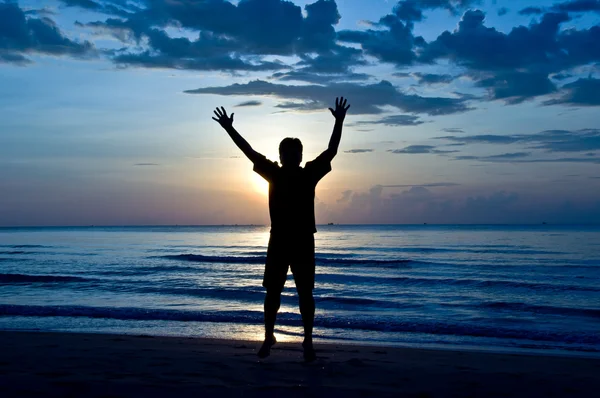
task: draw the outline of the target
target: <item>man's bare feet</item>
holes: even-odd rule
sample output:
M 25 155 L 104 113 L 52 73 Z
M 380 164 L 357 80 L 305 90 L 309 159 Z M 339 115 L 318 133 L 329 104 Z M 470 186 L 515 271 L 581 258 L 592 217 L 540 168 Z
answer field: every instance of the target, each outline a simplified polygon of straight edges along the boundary
M 311 362 L 317 359 L 316 355 L 312 342 L 312 340 L 306 340 L 306 338 L 302 344 L 302 345 L 304 349 L 304 358 L 305 362 Z
M 257 354 L 259 358 L 265 358 L 269 356 L 271 347 L 277 343 L 275 336 L 271 336 L 271 338 L 266 338 L 262 345 Z

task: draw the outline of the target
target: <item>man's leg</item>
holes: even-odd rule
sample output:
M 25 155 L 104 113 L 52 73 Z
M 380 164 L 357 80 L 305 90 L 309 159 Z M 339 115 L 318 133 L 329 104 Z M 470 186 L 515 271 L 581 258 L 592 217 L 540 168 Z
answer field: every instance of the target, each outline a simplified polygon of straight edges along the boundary
M 304 328 L 304 333 L 305 341 L 312 341 L 312 334 L 314 321 L 315 307 L 315 303 L 311 288 L 302 290 L 298 289 L 299 301 L 299 306 Z
M 313 293 L 315 278 L 315 260 L 314 237 L 311 233 L 299 241 L 298 254 L 298 264 L 292 264 L 292 270 L 294 277 L 299 298 L 299 305 L 304 328 L 304 340 L 303 344 L 304 352 L 304 357 L 306 361 L 312 361 L 316 359 L 316 355 L 314 351 L 312 339 L 315 310 L 315 303 Z
M 284 241 L 272 234 L 269 239 L 263 284 L 266 289 L 266 294 L 264 306 L 265 339 L 257 354 L 261 358 L 267 358 L 270 354 L 270 347 L 276 343 L 274 335 L 274 328 L 278 311 L 280 307 L 281 297 L 281 293 L 284 287 L 287 276 L 288 267 L 285 255 L 286 251 Z
M 267 292 L 264 303 L 265 339 L 258 353 L 259 358 L 267 358 L 270 354 L 270 347 L 276 343 L 274 335 L 274 329 L 277 313 L 280 307 L 281 295 L 281 290 L 273 289 L 268 289 Z

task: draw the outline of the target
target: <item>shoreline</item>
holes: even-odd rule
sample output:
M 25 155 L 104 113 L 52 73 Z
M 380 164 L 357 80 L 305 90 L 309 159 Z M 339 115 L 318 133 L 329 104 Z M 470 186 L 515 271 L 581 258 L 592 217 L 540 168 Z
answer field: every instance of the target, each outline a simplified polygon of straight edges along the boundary
M 208 338 L 30 331 L 0 331 L 0 386 L 5 397 L 22 396 L 150 397 L 159 396 L 272 397 L 284 394 L 292 397 L 310 394 L 318 396 L 349 397 L 369 395 L 430 397 L 447 396 L 593 396 L 600 388 L 600 358 L 458 350 L 450 350 L 328 343 L 315 343 L 319 360 L 309 364 L 303 363 L 300 343 L 277 343 L 268 359 L 260 360 L 256 357 L 259 341 L 209 339 Z
M 600 352 L 593 351 L 521 347 L 488 346 L 471 344 L 459 345 L 436 343 L 429 344 L 385 341 L 363 341 L 351 339 L 321 338 L 315 337 L 314 341 L 320 345 L 326 345 L 368 347 L 377 347 L 401 349 L 433 351 L 469 352 L 488 354 L 539 356 L 600 359 Z M 123 331 L 115 332 L 90 330 L 86 331 L 54 330 L 30 329 L 0 329 L 0 333 L 38 333 L 61 334 L 122 336 L 152 338 L 175 338 L 209 340 L 216 340 L 224 342 L 239 341 L 258 344 L 262 342 L 258 340 L 223 338 L 217 338 L 212 336 L 176 334 L 158 334 L 140 333 L 136 331 L 127 332 Z M 294 335 L 299 341 L 282 340 L 279 336 L 277 340 L 288 345 L 301 344 L 302 338 Z M 281 333 L 276 330 L 275 333 L 278 337 Z

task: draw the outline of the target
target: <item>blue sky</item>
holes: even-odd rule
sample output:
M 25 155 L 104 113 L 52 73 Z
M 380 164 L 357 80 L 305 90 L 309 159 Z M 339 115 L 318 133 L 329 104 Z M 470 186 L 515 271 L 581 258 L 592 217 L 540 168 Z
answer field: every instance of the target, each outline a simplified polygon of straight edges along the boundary
M 333 171 L 317 186 L 317 221 L 323 223 L 599 223 L 600 215 L 600 0 L 525 1 L 509 0 L 298 1 L 264 0 L 84 0 L 0 1 L 0 225 L 268 224 L 266 186 L 228 137 L 211 118 L 215 105 L 235 111 L 235 126 L 257 150 L 276 161 L 278 141 L 289 135 L 303 140 L 307 161 L 326 147 L 334 121 L 327 109 L 342 94 L 352 104 Z

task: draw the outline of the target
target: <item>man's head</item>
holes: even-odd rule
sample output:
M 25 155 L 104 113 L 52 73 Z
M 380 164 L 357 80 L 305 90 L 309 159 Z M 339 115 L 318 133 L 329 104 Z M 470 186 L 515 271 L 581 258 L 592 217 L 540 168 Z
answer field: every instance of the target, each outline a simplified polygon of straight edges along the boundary
M 301 141 L 297 138 L 285 138 L 280 142 L 279 149 L 280 159 L 282 166 L 294 167 L 298 167 L 302 160 L 302 155 L 303 147 Z

